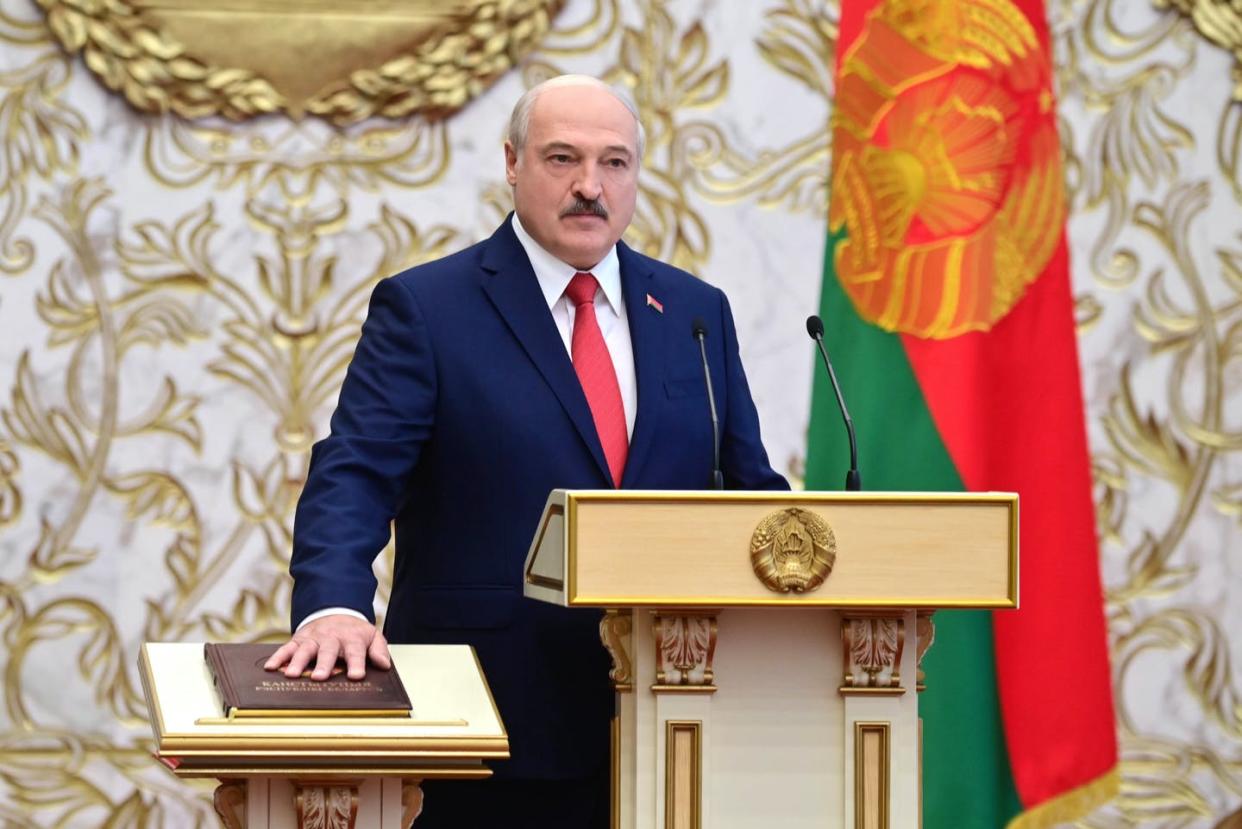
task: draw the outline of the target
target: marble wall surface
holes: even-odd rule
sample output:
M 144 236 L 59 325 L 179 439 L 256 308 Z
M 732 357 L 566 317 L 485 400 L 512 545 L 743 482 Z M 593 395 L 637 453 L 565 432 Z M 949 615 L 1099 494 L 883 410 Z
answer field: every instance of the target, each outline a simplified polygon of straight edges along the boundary
M 365 120 L 345 128 L 275 115 L 241 122 L 138 113 L 63 48 L 66 14 L 91 4 L 0 0 L 0 540 L 0 666 L 0 824 L 18 826 L 211 826 L 209 801 L 153 764 L 134 662 L 141 641 L 272 637 L 287 626 L 289 533 L 311 441 L 323 433 L 371 286 L 379 278 L 485 237 L 509 208 L 500 147 L 511 102 L 529 85 L 558 72 L 598 73 L 634 90 L 650 134 L 633 244 L 686 267 L 729 292 L 769 452 L 778 468 L 799 479 L 805 450 L 812 357 L 802 321 L 817 308 L 823 251 L 837 3 L 826 0 L 570 0 L 535 52 L 443 122 Z M 1126 783 L 1121 799 L 1083 825 L 1214 827 L 1242 802 L 1242 395 L 1242 95 L 1236 49 L 1186 0 L 1050 0 L 1071 211 L 1069 225 Z

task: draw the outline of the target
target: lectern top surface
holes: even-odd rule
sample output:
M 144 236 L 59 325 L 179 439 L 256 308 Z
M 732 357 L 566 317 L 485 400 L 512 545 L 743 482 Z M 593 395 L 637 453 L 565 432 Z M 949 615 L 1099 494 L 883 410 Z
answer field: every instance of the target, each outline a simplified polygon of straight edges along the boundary
M 620 607 L 701 607 L 788 606 L 858 608 L 1012 608 L 1018 605 L 1018 495 L 1011 493 L 616 491 L 555 490 L 550 494 L 526 559 L 524 592 L 529 597 L 563 606 Z
M 504 757 L 508 752 L 506 732 L 472 648 L 462 645 L 391 645 L 392 657 L 414 707 L 410 718 L 262 719 L 226 720 L 200 643 L 146 643 L 142 650 L 141 675 L 159 751 L 181 755 L 248 752 L 279 755 L 333 751 L 406 757 L 454 755 L 480 757 Z

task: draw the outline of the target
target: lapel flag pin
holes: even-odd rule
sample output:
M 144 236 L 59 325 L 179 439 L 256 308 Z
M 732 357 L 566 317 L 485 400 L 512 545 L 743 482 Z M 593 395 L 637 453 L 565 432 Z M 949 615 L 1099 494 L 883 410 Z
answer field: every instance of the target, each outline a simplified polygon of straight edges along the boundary
M 649 292 L 646 296 L 646 302 L 647 306 L 662 314 L 664 310 L 663 304 L 653 297 Z

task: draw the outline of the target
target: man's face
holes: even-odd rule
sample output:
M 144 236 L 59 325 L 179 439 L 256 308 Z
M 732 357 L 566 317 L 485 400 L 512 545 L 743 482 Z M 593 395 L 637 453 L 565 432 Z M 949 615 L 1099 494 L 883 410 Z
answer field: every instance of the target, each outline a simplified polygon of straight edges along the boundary
M 636 121 L 627 108 L 608 91 L 590 86 L 568 86 L 546 89 L 536 99 L 529 120 L 526 142 L 520 152 L 507 142 L 505 146 L 507 180 L 514 189 L 514 206 L 522 225 L 539 244 L 562 261 L 584 271 L 594 267 L 621 237 L 635 210 L 638 166 Z

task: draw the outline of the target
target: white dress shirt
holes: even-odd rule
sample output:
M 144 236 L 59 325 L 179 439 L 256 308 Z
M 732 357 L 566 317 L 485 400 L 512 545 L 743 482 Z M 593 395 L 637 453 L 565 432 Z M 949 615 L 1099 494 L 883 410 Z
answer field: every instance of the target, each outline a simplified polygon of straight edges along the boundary
M 622 294 L 619 259 L 614 244 L 600 262 L 589 270 L 601 287 L 595 297 L 596 317 L 616 372 L 627 424 L 627 435 L 632 439 L 636 413 L 637 395 L 635 367 L 628 317 Z M 514 213 L 512 223 L 513 229 L 529 260 L 567 351 L 571 353 L 571 346 L 575 307 L 564 293 L 577 269 L 557 259 L 530 236 Z
M 616 372 L 627 424 L 627 435 L 632 439 L 637 407 L 636 375 L 628 317 L 622 294 L 619 259 L 614 245 L 600 262 L 588 271 L 596 278 L 600 287 L 595 296 L 596 317 Z M 536 242 L 523 227 L 515 213 L 512 220 L 512 227 L 529 260 L 567 351 L 571 354 L 572 331 L 576 308 L 564 294 L 569 282 L 579 270 L 559 260 Z M 366 620 L 364 615 L 350 608 L 330 607 L 311 613 L 298 625 L 298 631 L 310 622 L 327 615 L 342 614 Z

